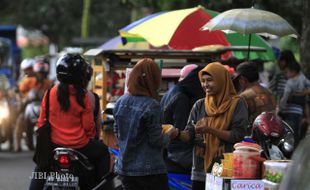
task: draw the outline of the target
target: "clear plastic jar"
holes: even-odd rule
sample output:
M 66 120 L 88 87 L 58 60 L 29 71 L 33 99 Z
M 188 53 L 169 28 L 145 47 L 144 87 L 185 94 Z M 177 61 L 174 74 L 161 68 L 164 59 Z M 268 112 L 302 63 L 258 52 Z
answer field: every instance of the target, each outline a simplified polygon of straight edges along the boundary
M 252 158 L 259 157 L 260 155 L 260 153 L 256 151 L 246 150 L 247 149 L 243 149 L 241 150 L 235 150 L 233 153 L 233 178 L 240 179 L 254 179 L 259 178 L 260 174 L 260 166 L 258 161 Z
M 264 162 L 264 179 L 271 182 L 276 183 L 280 183 L 280 182 L 284 175 L 287 168 L 291 162 L 292 161 L 286 160 L 268 160 Z

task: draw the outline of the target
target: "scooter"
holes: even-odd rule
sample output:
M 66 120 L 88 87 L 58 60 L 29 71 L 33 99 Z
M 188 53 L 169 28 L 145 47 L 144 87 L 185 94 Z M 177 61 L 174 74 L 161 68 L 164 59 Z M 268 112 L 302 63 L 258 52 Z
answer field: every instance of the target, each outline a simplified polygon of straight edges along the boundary
M 33 137 L 35 129 L 35 126 L 38 120 L 40 112 L 41 105 L 41 101 L 37 100 L 31 100 L 26 106 L 24 114 L 25 123 L 26 127 L 25 129 L 26 135 L 26 139 L 27 145 L 29 149 L 33 149 L 34 145 Z
M 102 190 L 106 189 L 113 190 L 121 190 L 121 183 L 115 174 L 109 173 L 100 180 L 100 182 L 96 182 L 95 179 L 94 167 L 89 161 L 87 157 L 83 154 L 76 150 L 68 148 L 59 147 L 54 149 L 53 153 L 53 157 L 51 165 L 51 172 L 49 172 L 43 189 L 64 190 L 76 190 L 83 189 Z
M 44 189 L 58 189 L 56 190 L 65 189 L 72 189 L 76 190 L 80 189 L 79 178 L 77 175 L 78 173 L 80 164 L 87 170 L 92 170 L 92 166 L 88 161 L 86 157 L 73 149 L 67 148 L 58 148 L 54 149 L 53 154 L 54 155 L 52 160 L 51 171 L 47 177 L 44 187 Z
M 21 151 L 21 142 L 22 138 L 25 138 L 27 146 L 29 150 L 33 150 L 35 145 L 34 138 L 34 133 L 37 121 L 39 117 L 42 99 L 36 94 L 34 90 L 32 90 L 28 93 L 27 98 L 26 98 L 21 101 L 20 102 L 20 110 L 16 120 L 16 129 L 15 133 L 16 139 L 16 148 L 15 148 L 17 152 Z
M 262 112 L 255 120 L 253 124 L 251 138 L 259 144 L 260 144 L 263 150 L 263 156 L 267 159 L 279 159 L 290 158 L 295 148 L 294 141 L 294 132 L 290 125 L 277 116 L 274 112 Z

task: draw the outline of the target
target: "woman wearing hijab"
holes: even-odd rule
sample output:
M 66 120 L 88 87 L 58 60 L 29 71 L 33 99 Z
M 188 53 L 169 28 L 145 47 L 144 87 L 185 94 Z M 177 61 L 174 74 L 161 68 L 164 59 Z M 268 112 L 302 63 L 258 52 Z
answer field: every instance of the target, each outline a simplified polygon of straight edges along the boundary
M 179 138 L 184 141 L 194 144 L 193 159 L 193 164 L 191 177 L 193 181 L 192 189 L 195 190 L 205 189 L 205 173 L 210 173 L 214 162 L 219 162 L 223 157 L 223 153 L 233 151 L 233 144 L 242 140 L 246 132 L 246 127 L 248 124 L 248 114 L 246 104 L 244 100 L 238 97 L 233 85 L 230 75 L 223 65 L 217 61 L 209 64 L 199 72 L 199 77 L 202 87 L 206 94 L 205 98 L 198 100 L 194 105 L 191 111 L 186 128 L 185 130 L 181 132 Z
M 142 59 L 134 66 L 129 76 L 128 83 L 128 94 L 123 95 L 116 103 L 114 111 L 115 125 L 115 132 L 118 139 L 118 144 L 120 149 L 120 153 L 115 166 L 115 170 L 120 176 L 124 190 L 153 190 L 157 189 L 168 190 L 168 181 L 166 168 L 162 154 L 163 147 L 167 145 L 170 137 L 174 138 L 176 135 L 176 130 L 172 127 L 166 134 L 162 134 L 162 130 L 160 120 L 160 106 L 158 100 L 158 90 L 160 85 L 161 75 L 160 67 L 151 59 Z

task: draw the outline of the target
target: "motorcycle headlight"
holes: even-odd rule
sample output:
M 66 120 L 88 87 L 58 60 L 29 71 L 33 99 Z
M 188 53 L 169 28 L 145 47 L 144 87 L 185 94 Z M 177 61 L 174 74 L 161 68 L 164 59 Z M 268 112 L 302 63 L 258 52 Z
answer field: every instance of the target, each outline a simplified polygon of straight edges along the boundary
M 8 108 L 1 106 L 0 109 L 0 118 L 1 120 L 8 117 L 9 116 L 9 112 Z

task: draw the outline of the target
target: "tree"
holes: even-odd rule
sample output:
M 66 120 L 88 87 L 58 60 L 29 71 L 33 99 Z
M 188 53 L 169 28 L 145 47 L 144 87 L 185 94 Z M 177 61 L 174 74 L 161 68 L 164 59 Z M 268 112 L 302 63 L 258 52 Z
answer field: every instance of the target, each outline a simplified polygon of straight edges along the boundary
M 1 23 L 20 24 L 29 28 L 33 28 L 41 30 L 49 37 L 51 41 L 61 46 L 70 45 L 73 37 L 80 37 L 81 33 L 81 27 L 83 8 L 83 0 L 21 0 L 17 3 L 10 0 L 0 0 L 1 5 L 0 10 Z M 139 19 L 147 14 L 161 11 L 187 8 L 199 5 L 205 6 L 206 8 L 221 12 L 229 9 L 251 7 L 253 1 L 235 0 L 222 0 L 220 1 L 210 0 L 121 0 L 91 0 L 89 11 L 89 37 L 99 37 L 107 39 L 117 35 L 119 29 L 133 21 Z M 272 0 L 256 0 L 255 6 L 278 14 L 287 20 L 298 32 L 301 36 L 301 61 L 310 77 L 310 56 L 307 50 L 310 48 L 309 31 L 310 20 L 309 11 L 309 4 L 308 0 L 282 0 L 281 2 Z
M 48 36 L 51 42 L 55 43 L 61 46 L 67 46 L 71 44 L 72 38 L 81 36 L 81 25 L 83 9 L 83 0 L 20 0 L 18 3 L 7 0 L 2 0 L 1 2 L 5 9 L 1 6 L 0 16 L 6 18 L 6 22 L 13 24 L 20 24 L 27 28 L 33 29 L 32 28 L 41 30 L 44 34 Z M 118 30 L 130 22 L 130 11 L 124 5 L 123 7 L 120 1 L 108 0 L 110 1 L 92 0 L 90 5 L 89 24 L 89 36 L 95 37 L 101 36 L 99 37 L 107 39 L 116 35 Z
M 309 53 L 310 45 L 310 2 L 307 0 L 303 0 L 303 7 L 302 12 L 303 18 L 302 16 L 303 23 L 302 27 L 301 46 L 301 62 L 305 69 L 305 72 L 308 78 L 310 78 L 310 51 Z

